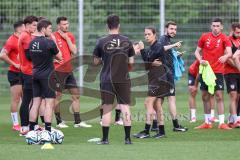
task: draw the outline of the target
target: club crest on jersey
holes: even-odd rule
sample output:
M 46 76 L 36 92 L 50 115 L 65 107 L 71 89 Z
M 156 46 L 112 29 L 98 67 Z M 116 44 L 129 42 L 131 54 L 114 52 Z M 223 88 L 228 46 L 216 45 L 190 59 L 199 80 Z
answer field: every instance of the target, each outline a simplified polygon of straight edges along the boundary
M 192 80 L 190 80 L 189 79 L 188 84 L 191 84 L 192 82 Z
M 229 88 L 234 89 L 235 87 L 235 85 L 233 84 L 229 86 L 231 87 Z
M 220 46 L 221 40 L 222 39 L 218 39 L 217 42 L 216 47 L 218 48 Z
M 32 45 L 32 50 L 39 50 L 39 42 L 34 42 Z
M 170 89 L 170 92 L 171 94 L 174 93 L 174 89 Z

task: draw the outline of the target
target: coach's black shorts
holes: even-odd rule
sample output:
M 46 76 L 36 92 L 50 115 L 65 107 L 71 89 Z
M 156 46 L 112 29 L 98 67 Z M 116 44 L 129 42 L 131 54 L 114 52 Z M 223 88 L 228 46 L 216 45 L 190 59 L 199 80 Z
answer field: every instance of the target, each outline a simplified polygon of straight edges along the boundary
M 148 73 L 148 96 L 162 98 L 169 94 L 169 90 L 171 85 L 167 80 L 167 76 L 166 71 L 163 65 L 158 67 L 151 67 Z
M 55 91 L 51 89 L 48 83 L 48 79 L 42 79 L 34 78 L 33 76 L 33 97 L 51 98 L 55 98 L 56 97 L 55 92 Z
M 227 93 L 231 92 L 232 91 L 238 91 L 236 92 L 240 93 L 240 74 L 238 73 L 228 73 L 230 74 L 225 74 L 224 77 L 227 89 Z
M 8 80 L 10 84 L 11 87 L 15 85 L 22 85 L 21 78 L 21 73 L 20 72 L 8 71 L 8 75 L 6 76 L 8 76 Z
M 130 80 L 129 82 L 123 83 L 110 83 L 112 82 L 106 83 L 102 83 L 100 84 L 101 94 L 102 104 L 113 104 L 115 96 L 116 96 L 117 102 L 119 104 L 130 104 L 131 94 L 131 85 Z
M 61 92 L 65 89 L 77 88 L 78 87 L 77 84 L 76 80 L 72 72 L 69 73 L 65 72 L 58 72 L 56 71 L 52 74 L 51 75 L 49 79 L 50 81 L 49 83 L 52 89 L 57 90 L 55 91 Z
M 22 80 L 23 89 L 28 89 L 32 90 L 32 75 L 28 75 L 23 73 L 21 73 L 21 82 Z
M 192 75 L 192 74 L 188 72 L 188 86 L 194 86 L 196 81 L 196 78 L 196 77 Z M 199 81 L 199 77 L 197 80 L 198 81 Z
M 215 91 L 220 90 L 224 90 L 224 79 L 223 74 L 219 73 L 215 73 L 216 79 L 215 83 L 216 81 Z M 201 83 L 200 88 L 201 90 L 208 91 L 208 87 L 203 81 L 202 76 L 200 73 L 199 79 L 200 85 Z
M 169 91 L 167 95 L 165 96 L 175 96 L 175 86 L 174 75 L 174 71 L 172 70 L 173 71 L 169 70 L 167 74 L 167 77 L 168 83 L 170 87 L 169 86 Z

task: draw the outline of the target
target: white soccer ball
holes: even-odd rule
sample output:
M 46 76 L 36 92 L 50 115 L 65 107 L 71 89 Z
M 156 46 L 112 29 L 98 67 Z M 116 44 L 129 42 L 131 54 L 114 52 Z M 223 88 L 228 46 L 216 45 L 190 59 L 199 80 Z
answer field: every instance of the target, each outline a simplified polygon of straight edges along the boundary
M 29 131 L 26 135 L 25 137 L 26 141 L 29 145 L 35 144 L 39 144 L 40 137 L 39 136 L 38 132 L 36 131 Z
M 40 138 L 39 143 L 42 144 L 47 143 L 51 143 L 51 133 L 49 131 L 45 130 L 44 130 L 40 132 L 39 131 L 39 136 Z
M 52 143 L 55 144 L 62 144 L 64 137 L 64 135 L 62 131 L 56 129 L 51 131 L 51 135 Z

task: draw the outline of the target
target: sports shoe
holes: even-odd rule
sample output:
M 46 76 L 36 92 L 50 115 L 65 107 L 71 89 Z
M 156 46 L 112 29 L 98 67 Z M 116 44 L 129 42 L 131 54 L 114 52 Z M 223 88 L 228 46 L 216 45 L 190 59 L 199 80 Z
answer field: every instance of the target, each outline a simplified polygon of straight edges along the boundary
M 157 133 L 156 135 L 152 136 L 152 138 L 156 138 L 157 139 L 165 137 L 165 134 Z
M 189 129 L 185 127 L 184 127 L 180 125 L 178 127 L 174 127 L 173 130 L 173 131 L 178 132 L 185 132 Z
M 219 122 L 219 120 L 217 118 L 213 117 L 209 120 L 213 123 L 214 122 Z
M 85 123 L 87 122 L 81 122 L 77 124 L 74 124 L 74 127 L 77 128 L 81 127 L 84 128 L 91 128 L 93 126 Z
M 211 129 L 212 128 L 212 124 L 204 123 L 202 124 L 201 125 L 194 128 L 195 129 Z
M 228 123 L 228 125 L 227 123 L 228 127 L 232 128 L 236 128 L 236 123 Z
M 138 133 L 133 135 L 135 138 L 141 138 L 139 139 L 149 138 L 150 136 L 150 135 L 148 132 L 147 134 L 145 130 L 143 131 L 142 131 Z
M 117 125 L 123 125 L 123 122 L 121 118 L 117 121 L 116 120 L 114 124 Z
M 132 143 L 130 138 L 126 138 L 128 139 L 125 139 L 125 144 L 127 145 L 132 144 Z
M 235 124 L 235 128 L 240 128 L 240 121 L 237 121 Z
M 58 128 L 68 128 L 69 126 L 64 123 L 66 122 L 63 121 L 55 126 Z
M 21 130 L 21 126 L 19 124 L 17 125 L 13 125 L 12 128 L 13 131 L 20 131 Z
M 220 124 L 219 123 L 218 129 L 222 129 L 227 130 L 233 129 L 231 128 L 226 124 L 224 123 Z
M 102 140 L 96 143 L 99 145 L 108 145 L 109 143 L 109 141 L 107 140 L 102 141 L 104 140 Z
M 160 130 L 159 129 L 157 126 L 157 128 L 153 128 L 152 126 L 151 130 L 152 132 L 156 132 Z
M 21 127 L 19 134 L 19 136 L 26 136 L 26 135 L 29 131 L 30 130 L 26 128 L 28 127 Z
M 190 121 L 190 123 L 195 123 L 196 121 L 196 117 L 192 117 Z

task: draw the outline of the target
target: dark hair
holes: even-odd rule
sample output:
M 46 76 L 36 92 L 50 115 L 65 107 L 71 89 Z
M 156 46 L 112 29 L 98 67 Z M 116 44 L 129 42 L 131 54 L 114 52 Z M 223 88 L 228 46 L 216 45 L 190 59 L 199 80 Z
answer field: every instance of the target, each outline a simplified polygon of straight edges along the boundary
M 119 24 L 120 24 L 120 20 L 119 16 L 115 15 L 116 14 L 112 14 L 108 16 L 107 19 L 107 24 L 109 29 L 112 30 L 110 29 L 114 29 L 118 28 Z
M 153 26 L 148 26 L 144 28 L 147 29 L 151 30 L 153 34 L 156 34 L 156 28 Z
M 44 17 L 42 16 L 39 16 L 38 19 L 38 21 L 40 21 L 47 18 Z
M 59 24 L 60 24 L 61 21 L 67 21 L 68 20 L 67 17 L 61 16 L 62 17 L 58 17 L 56 20 L 56 23 Z
M 215 17 L 217 18 L 213 18 L 211 22 L 221 22 L 219 23 L 223 24 L 223 20 L 221 18 Z
M 237 27 L 238 28 L 240 29 L 240 23 L 232 23 L 231 28 L 234 32 L 235 31 Z
M 30 24 L 34 22 L 34 21 L 37 22 L 38 22 L 38 18 L 35 16 L 27 16 L 26 18 L 25 16 L 24 22 L 25 26 L 26 24 Z
M 177 26 L 176 22 L 172 21 L 168 21 L 165 25 L 165 28 L 167 28 L 171 25 Z
M 37 30 L 40 32 L 43 28 L 47 28 L 50 24 L 51 25 L 53 24 L 48 20 L 44 19 L 40 21 L 39 21 L 37 25 Z
M 20 20 L 16 22 L 13 24 L 14 31 L 15 30 L 19 27 L 20 27 L 24 24 L 23 20 Z

